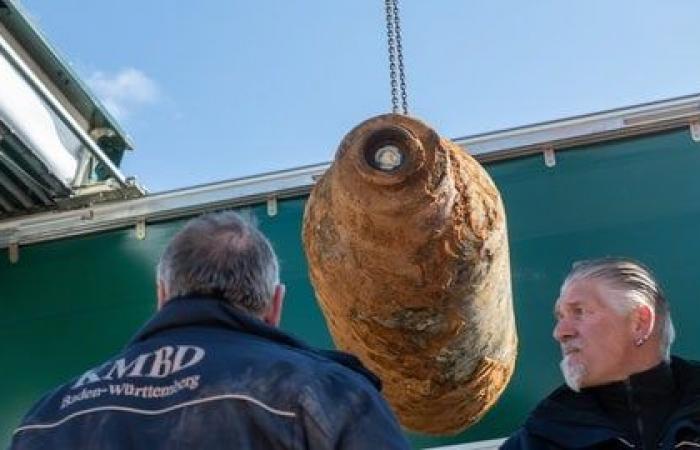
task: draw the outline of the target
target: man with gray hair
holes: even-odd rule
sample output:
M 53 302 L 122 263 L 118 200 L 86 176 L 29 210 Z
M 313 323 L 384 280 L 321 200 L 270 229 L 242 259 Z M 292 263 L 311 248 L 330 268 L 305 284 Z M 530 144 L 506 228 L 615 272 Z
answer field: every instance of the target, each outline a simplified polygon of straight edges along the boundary
M 194 218 L 173 238 L 162 255 L 157 272 L 158 312 L 137 334 L 123 352 L 46 395 L 28 414 L 14 433 L 11 449 L 224 449 L 405 449 L 409 447 L 393 415 L 379 393 L 380 381 L 353 356 L 338 352 L 314 350 L 278 329 L 285 290 L 279 279 L 278 261 L 269 242 L 256 228 L 231 211 Z
M 623 448 L 700 448 L 700 364 L 670 356 L 670 347 L 674 339 L 674 329 L 667 301 L 659 284 L 649 269 L 637 261 L 626 258 L 604 258 L 577 263 L 564 281 L 554 308 L 556 320 L 553 336 L 560 345 L 563 357 L 561 367 L 565 383 L 538 405 L 523 425 L 502 447 L 506 449 Z

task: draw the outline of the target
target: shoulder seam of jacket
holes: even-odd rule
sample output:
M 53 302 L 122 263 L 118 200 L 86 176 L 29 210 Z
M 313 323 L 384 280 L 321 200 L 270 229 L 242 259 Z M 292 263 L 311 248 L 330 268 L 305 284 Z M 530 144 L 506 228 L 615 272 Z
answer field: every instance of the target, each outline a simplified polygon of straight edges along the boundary
M 223 394 L 219 395 L 197 399 L 181 403 L 165 408 L 155 410 L 141 409 L 114 405 L 102 406 L 76 412 L 65 417 L 58 421 L 45 424 L 36 424 L 21 426 L 14 431 L 13 435 L 23 431 L 53 428 L 58 426 L 76 417 L 97 412 L 106 411 L 120 411 L 130 413 L 146 415 L 158 415 L 186 407 L 209 402 L 230 399 L 246 401 L 257 405 L 269 412 L 276 415 L 293 418 L 296 417 L 296 412 L 280 410 L 272 407 L 253 397 L 242 394 Z

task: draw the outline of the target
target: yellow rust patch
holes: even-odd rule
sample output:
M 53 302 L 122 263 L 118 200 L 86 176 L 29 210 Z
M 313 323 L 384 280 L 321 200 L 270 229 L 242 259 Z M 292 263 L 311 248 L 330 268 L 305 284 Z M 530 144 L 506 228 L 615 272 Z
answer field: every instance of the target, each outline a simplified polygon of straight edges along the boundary
M 497 400 L 505 388 L 512 374 L 513 366 L 507 366 L 495 360 L 484 358 L 477 366 L 471 379 L 464 383 L 455 385 L 441 391 L 441 395 L 434 395 L 434 401 L 430 403 L 402 404 L 395 411 L 399 417 L 406 417 L 406 422 L 402 424 L 410 429 L 419 430 L 424 433 L 438 435 L 455 434 L 478 421 Z

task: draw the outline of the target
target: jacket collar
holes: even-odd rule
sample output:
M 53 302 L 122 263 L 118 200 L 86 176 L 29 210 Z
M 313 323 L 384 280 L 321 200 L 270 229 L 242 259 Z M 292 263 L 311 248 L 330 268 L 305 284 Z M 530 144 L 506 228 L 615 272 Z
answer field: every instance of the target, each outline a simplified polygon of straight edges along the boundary
M 585 390 L 578 394 L 563 384 L 538 405 L 526 421 L 525 427 L 533 433 L 567 448 L 580 448 L 589 447 L 602 442 L 620 437 L 623 433 L 607 416 L 593 395 Z M 680 400 L 678 408 L 667 423 L 683 423 L 690 425 L 691 419 L 700 420 L 700 364 L 673 357 L 670 366 L 675 380 L 680 390 Z
M 616 438 L 623 433 L 604 415 L 599 405 L 592 396 L 582 393 L 577 393 L 564 385 L 556 390 L 540 403 L 526 421 L 525 427 L 532 433 L 554 442 L 566 448 L 581 448 L 590 447 L 598 443 Z
M 689 361 L 676 357 L 672 357 L 671 365 L 675 379 L 680 390 L 680 399 L 677 411 L 671 416 L 670 420 L 675 421 L 680 421 L 684 419 L 691 419 L 700 424 L 700 363 L 695 361 Z
M 194 326 L 220 328 L 239 332 L 255 336 L 264 339 L 300 352 L 331 360 L 364 376 L 377 390 L 381 390 L 381 380 L 370 371 L 353 355 L 337 351 L 313 349 L 291 335 L 269 325 L 220 299 L 201 296 L 172 298 L 140 329 L 128 344 L 130 346 L 143 342 L 157 335 L 167 331 L 184 327 Z
M 651 369 L 632 375 L 626 380 L 588 388 L 584 390 L 587 394 L 592 395 L 605 410 L 614 413 L 620 412 L 629 413 L 628 389 L 633 391 L 635 400 L 641 410 L 648 408 L 652 409 L 672 401 L 676 394 L 676 383 L 669 362 L 662 362 Z

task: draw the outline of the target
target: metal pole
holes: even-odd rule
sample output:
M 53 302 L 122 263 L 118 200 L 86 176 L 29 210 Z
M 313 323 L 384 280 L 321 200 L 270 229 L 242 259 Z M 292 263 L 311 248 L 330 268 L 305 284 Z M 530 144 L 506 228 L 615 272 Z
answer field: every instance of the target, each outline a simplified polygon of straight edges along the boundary
M 100 162 L 106 166 L 112 175 L 119 183 L 123 187 L 130 186 L 125 177 L 114 164 L 88 135 L 48 89 L 15 53 L 2 36 L 0 36 L 0 51 L 13 67 L 22 77 L 37 93 L 40 97 L 78 138 L 79 140 Z

